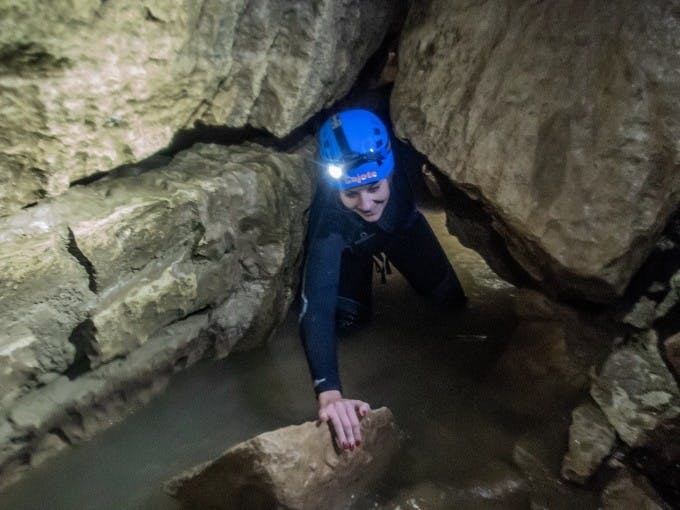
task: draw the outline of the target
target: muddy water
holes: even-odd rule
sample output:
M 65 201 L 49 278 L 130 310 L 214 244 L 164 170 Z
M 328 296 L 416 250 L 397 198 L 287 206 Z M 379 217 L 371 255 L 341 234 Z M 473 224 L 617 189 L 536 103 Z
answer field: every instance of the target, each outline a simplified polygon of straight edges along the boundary
M 387 285 L 375 284 L 375 317 L 370 327 L 342 340 L 340 347 L 341 367 L 346 394 L 369 402 L 373 407 L 390 406 L 403 433 L 403 448 L 385 479 L 368 493 L 354 495 L 352 508 L 442 509 L 447 508 L 557 508 L 585 510 L 598 507 L 595 492 L 566 485 L 558 480 L 559 461 L 565 452 L 571 402 L 548 401 L 536 387 L 507 387 L 495 374 L 496 364 L 517 321 L 513 311 L 514 289 L 495 277 L 474 253 L 461 248 L 450 235 L 441 236 L 472 302 L 463 311 L 442 313 L 421 300 L 398 275 L 392 275 Z M 202 363 L 178 375 L 163 395 L 93 440 L 58 455 L 0 495 L 2 510 L 35 509 L 178 509 L 173 500 L 161 493 L 161 481 L 259 432 L 315 418 L 316 409 L 293 312 L 274 339 L 265 347 L 246 353 L 237 353 L 220 362 Z M 429 218 L 436 231 L 444 232 L 443 215 L 435 214 Z

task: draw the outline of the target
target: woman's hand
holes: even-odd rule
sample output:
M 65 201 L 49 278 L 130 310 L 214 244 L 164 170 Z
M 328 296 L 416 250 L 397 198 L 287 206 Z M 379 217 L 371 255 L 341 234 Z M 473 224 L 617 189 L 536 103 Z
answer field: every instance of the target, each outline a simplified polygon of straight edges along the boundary
M 352 450 L 361 444 L 360 418 L 365 417 L 370 409 L 369 404 L 363 401 L 343 398 L 341 393 L 335 389 L 323 392 L 318 394 L 319 411 L 318 416 L 321 421 L 332 424 L 339 448 Z

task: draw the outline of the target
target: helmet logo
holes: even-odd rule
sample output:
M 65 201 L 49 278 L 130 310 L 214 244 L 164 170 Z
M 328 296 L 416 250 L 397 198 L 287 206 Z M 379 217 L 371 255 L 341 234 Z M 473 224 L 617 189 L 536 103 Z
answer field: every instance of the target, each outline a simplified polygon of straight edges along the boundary
M 355 184 L 353 185 L 359 185 L 365 181 L 370 179 L 374 179 L 378 177 L 377 171 L 369 171 L 367 172 L 361 173 L 357 175 L 345 176 L 344 182 L 347 185 Z

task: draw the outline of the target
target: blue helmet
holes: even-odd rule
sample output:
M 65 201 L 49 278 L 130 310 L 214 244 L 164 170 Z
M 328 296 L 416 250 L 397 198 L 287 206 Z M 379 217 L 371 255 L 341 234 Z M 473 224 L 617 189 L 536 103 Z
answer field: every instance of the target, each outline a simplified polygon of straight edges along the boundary
M 319 132 L 320 155 L 324 174 L 333 187 L 341 190 L 366 185 L 388 177 L 394 168 L 394 159 L 387 128 L 377 116 L 368 110 L 352 109 L 337 113 L 325 121 Z

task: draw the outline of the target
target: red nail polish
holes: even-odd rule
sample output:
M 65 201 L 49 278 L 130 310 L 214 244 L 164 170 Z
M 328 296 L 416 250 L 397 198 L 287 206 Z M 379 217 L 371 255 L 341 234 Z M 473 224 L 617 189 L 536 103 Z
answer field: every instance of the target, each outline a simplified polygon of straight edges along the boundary
M 361 445 L 361 441 L 357 440 L 356 442 L 356 446 L 359 447 Z

